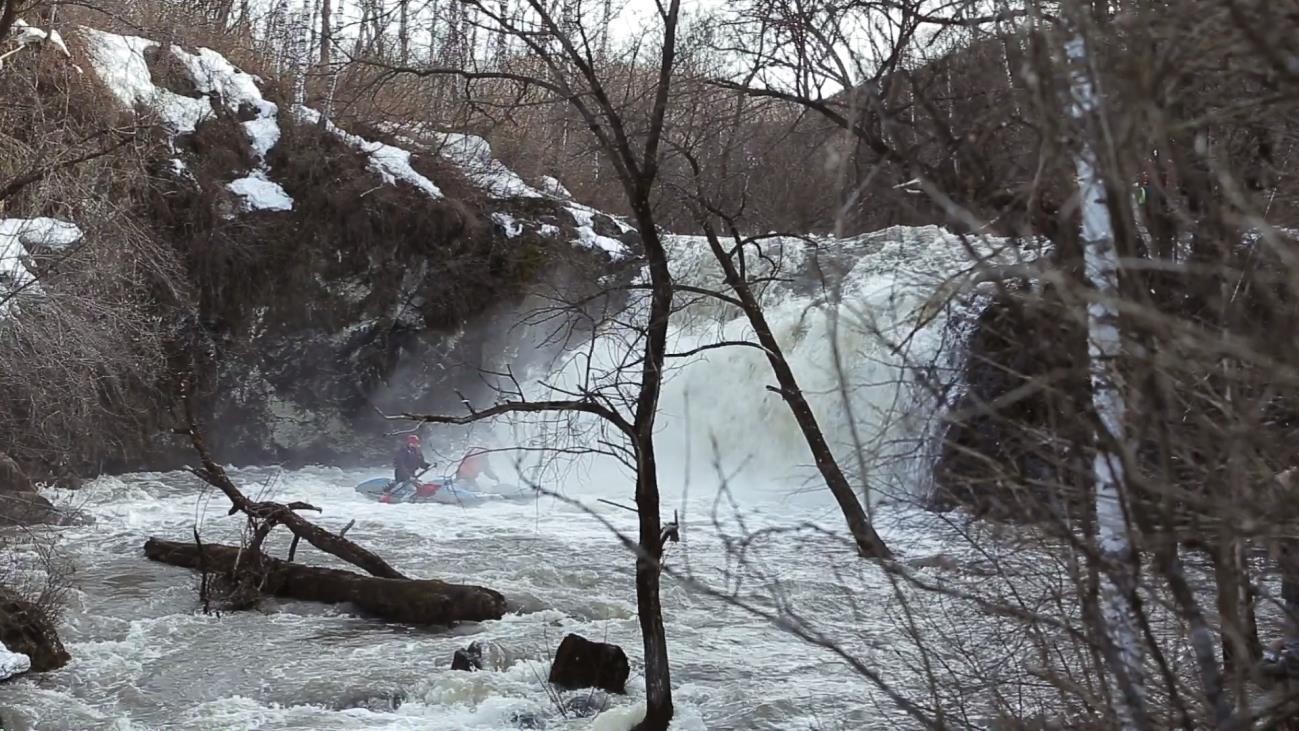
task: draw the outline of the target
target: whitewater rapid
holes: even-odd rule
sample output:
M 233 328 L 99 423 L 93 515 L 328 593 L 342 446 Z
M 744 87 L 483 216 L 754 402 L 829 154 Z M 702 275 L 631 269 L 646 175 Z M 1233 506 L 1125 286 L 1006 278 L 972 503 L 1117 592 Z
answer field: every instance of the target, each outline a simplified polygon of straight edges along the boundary
M 355 518 L 349 537 L 375 550 L 409 575 L 482 584 L 505 593 L 512 611 L 502 620 L 439 631 L 390 625 L 350 614 L 345 607 L 270 599 L 258 610 L 205 616 L 198 608 L 195 573 L 145 561 L 141 545 L 151 535 L 185 540 L 197 522 L 206 541 L 238 541 L 242 521 L 225 515 L 224 498 L 183 472 L 99 478 L 77 492 L 46 491 L 94 522 L 54 529 L 62 545 L 76 554 L 77 580 L 61 630 L 73 662 L 61 670 L 12 682 L 0 692 L 0 712 L 8 729 L 515 729 L 527 718 L 551 728 L 627 729 L 642 710 L 641 650 L 634 606 L 632 559 L 595 515 L 622 531 L 634 531 L 633 515 L 597 500 L 620 495 L 622 486 L 568 488 L 583 508 L 546 498 L 535 504 L 463 508 L 438 504 L 387 506 L 353 494 L 352 485 L 376 472 L 314 468 L 282 473 L 268 469 L 235 471 L 236 480 L 266 497 L 306 500 L 325 509 L 318 522 L 335 532 Z M 663 593 L 678 710 L 675 730 L 872 727 L 882 700 L 835 658 L 681 580 L 668 577 Z M 669 548 L 668 568 L 714 588 L 763 601 L 778 589 L 855 652 L 887 663 L 891 618 L 864 609 L 889 594 L 880 574 L 865 569 L 845 543 L 807 532 L 775 537 L 755 547 L 750 568 L 741 568 L 722 546 L 722 534 L 736 528 L 729 511 L 714 516 L 712 499 L 703 495 L 683 504 L 683 542 Z M 550 659 L 564 633 L 622 644 L 634 665 L 627 698 L 611 697 L 608 709 L 594 719 L 564 719 L 544 689 Z M 934 552 L 943 542 L 935 517 L 902 510 L 881 520 L 884 537 L 909 556 Z M 462 673 L 448 670 L 453 651 L 475 639 L 498 640 L 518 661 L 503 672 Z M 824 510 L 772 505 L 744 509 L 748 529 L 791 525 L 790 520 L 826 521 Z M 338 565 L 315 550 L 302 549 L 298 560 Z M 269 550 L 282 557 L 288 546 L 282 534 Z
M 197 525 L 205 541 L 238 542 L 242 527 L 220 495 L 185 473 L 101 477 L 75 492 L 46 491 L 85 520 L 48 531 L 79 569 L 61 633 L 74 660 L 62 670 L 9 683 L 0 698 L 5 729 L 511 729 L 525 727 L 627 730 L 644 710 L 640 636 L 634 609 L 633 559 L 613 532 L 635 532 L 631 471 L 610 457 L 542 454 L 538 449 L 598 447 L 611 433 L 588 420 L 526 418 L 487 427 L 425 430 L 429 455 L 447 467 L 468 444 L 508 450 L 493 458 L 508 480 L 561 493 L 526 505 L 381 505 L 354 494 L 354 484 L 389 471 L 386 465 L 355 472 L 320 466 L 285 473 L 270 467 L 235 471 L 237 481 L 258 498 L 307 501 L 324 509 L 317 522 L 336 532 L 355 519 L 348 537 L 376 551 L 408 575 L 487 585 L 506 595 L 511 611 L 504 619 L 439 631 L 390 625 L 355 616 L 345 607 L 268 600 L 258 611 L 206 615 L 199 611 L 194 573 L 145 561 L 141 549 L 148 536 L 187 540 Z M 680 516 L 682 541 L 669 547 L 663 599 L 677 711 L 674 730 L 910 727 L 887 695 L 844 661 L 844 654 L 880 671 L 907 694 L 924 697 L 912 635 L 900 618 L 902 594 L 875 565 L 856 558 L 832 499 L 815 484 L 807 450 L 781 400 L 766 387 L 773 380 L 759 350 L 731 347 L 673 360 L 660 404 L 658 445 L 664 519 Z M 766 242 L 767 254 L 782 263 L 780 280 L 763 289 L 768 316 L 831 443 L 871 505 L 877 528 L 896 553 L 911 558 L 963 552 L 963 530 L 921 510 L 941 410 L 956 394 L 973 299 L 933 298 L 999 242 L 970 242 L 932 228 L 890 230 L 827 246 L 795 240 Z M 544 684 L 553 650 L 568 631 L 620 644 L 633 662 L 628 696 L 609 698 L 595 717 L 577 718 L 559 708 L 585 692 L 550 698 Z M 529 398 L 617 381 L 613 367 L 626 359 L 627 333 L 612 329 L 555 355 L 525 381 Z M 717 341 L 752 337 L 743 318 L 711 299 L 689 304 L 673 318 L 672 349 L 680 353 Z M 498 641 L 517 658 L 499 672 L 450 672 L 451 654 L 475 638 Z M 698 239 L 672 239 L 676 281 L 716 287 L 719 276 Z M 791 626 L 835 643 L 835 652 L 794 636 Z M 312 549 L 302 549 L 298 560 L 339 565 Z M 941 642 L 949 627 L 940 607 L 933 620 Z M 268 550 L 283 557 L 288 540 L 277 533 Z M 1009 666 L 1000 656 L 972 676 Z M 779 615 L 785 626 L 735 605 Z

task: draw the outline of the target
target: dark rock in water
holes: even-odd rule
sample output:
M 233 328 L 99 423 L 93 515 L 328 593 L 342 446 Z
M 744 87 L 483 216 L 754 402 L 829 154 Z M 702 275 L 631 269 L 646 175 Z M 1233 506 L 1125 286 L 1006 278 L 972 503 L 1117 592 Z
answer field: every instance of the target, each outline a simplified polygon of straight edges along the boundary
M 548 679 L 550 683 L 565 689 L 598 688 L 612 693 L 625 694 L 625 686 L 630 670 L 628 659 L 621 647 L 611 644 L 594 642 L 575 634 L 569 634 L 562 641 L 556 653 Z
M 544 718 L 537 714 L 525 712 L 514 712 L 511 717 L 511 722 L 516 729 L 535 730 L 541 730 L 546 728 L 546 722 Z
M 37 493 L 31 480 L 18 464 L 8 455 L 0 454 L 0 526 L 27 525 L 58 522 L 60 513 L 47 499 Z
M 451 666 L 451 670 L 474 671 L 488 669 L 498 671 L 504 670 L 513 664 L 513 657 L 500 643 L 488 640 L 475 640 L 465 648 L 459 649 L 454 653 Z
M 451 666 L 451 670 L 468 671 L 477 671 L 483 669 L 481 651 L 477 643 L 472 643 L 469 647 L 456 650 L 453 656 Z
M 0 640 L 10 651 L 27 655 L 31 661 L 31 672 L 45 672 L 61 668 L 70 660 L 70 656 L 62 644 L 50 619 L 36 606 L 20 597 L 11 590 L 0 586 Z

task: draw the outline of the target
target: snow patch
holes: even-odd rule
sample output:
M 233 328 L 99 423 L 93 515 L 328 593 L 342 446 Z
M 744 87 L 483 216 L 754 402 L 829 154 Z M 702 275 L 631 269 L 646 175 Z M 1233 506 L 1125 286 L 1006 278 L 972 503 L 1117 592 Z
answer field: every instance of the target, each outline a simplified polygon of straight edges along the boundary
M 197 54 L 192 54 L 174 45 L 171 50 L 174 57 L 185 65 L 198 90 L 206 94 L 219 94 L 229 109 L 237 110 L 241 104 L 248 103 L 260 107 L 265 106 L 274 111 L 276 105 L 265 101 L 253 77 L 237 68 L 219 53 L 207 48 L 200 48 Z
M 14 20 L 13 28 L 16 34 L 13 40 L 18 46 L 35 45 L 47 43 L 51 44 L 66 57 L 72 57 L 59 31 L 52 29 L 48 31 L 31 25 L 21 19 Z
M 0 219 L 0 246 L 10 239 L 24 246 L 38 246 L 50 248 L 65 248 L 82 239 L 83 233 L 79 227 L 72 223 L 52 218 L 40 217 L 31 219 Z
M 59 31 L 55 30 L 51 30 L 49 33 L 48 42 L 52 44 L 63 53 L 65 57 L 71 58 L 71 54 Z
M 193 133 L 196 125 L 214 113 L 208 98 L 195 99 L 177 94 L 153 85 L 144 52 L 159 45 L 155 42 L 140 37 L 119 35 L 83 27 L 81 31 L 86 39 L 87 50 L 95 71 L 115 97 L 127 107 L 144 106 L 155 111 L 174 133 Z
M 439 188 L 430 180 L 413 169 L 410 163 L 411 155 L 409 151 L 376 141 L 371 141 L 350 133 L 325 120 L 324 125 L 325 129 L 351 146 L 369 155 L 368 168 L 379 175 L 387 184 L 396 184 L 397 180 L 409 184 L 435 199 L 441 199 L 443 195 Z M 300 118 L 312 124 L 320 124 L 322 116 L 318 111 L 301 105 L 294 107 L 295 114 Z
M 254 77 L 238 69 L 219 53 L 207 48 L 200 48 L 197 54 L 191 54 L 178 47 L 172 47 L 172 55 L 185 66 L 199 91 L 205 94 L 219 96 L 227 108 L 236 112 L 246 105 L 256 110 L 258 118 L 242 123 L 250 140 L 254 154 L 260 162 L 279 140 L 280 130 L 277 121 L 278 106 L 264 99 Z
M 31 661 L 28 655 L 11 651 L 0 642 L 0 681 L 6 680 L 29 671 L 31 667 Z
M 40 43 L 44 41 L 48 38 L 48 34 L 42 29 L 30 26 L 27 22 L 21 19 L 16 19 L 13 24 L 13 29 L 16 34 L 13 40 L 17 45 L 22 46 Z
M 256 172 L 248 176 L 234 181 L 228 184 L 228 189 L 242 197 L 243 211 L 287 211 L 292 210 L 294 202 L 278 183 L 268 180 L 262 172 Z
M 238 69 L 219 53 L 207 48 L 200 48 L 196 55 L 173 46 L 172 53 L 186 68 L 200 92 L 218 97 L 229 110 L 237 112 L 246 107 L 255 110 L 257 117 L 242 124 L 257 162 L 256 169 L 249 175 L 227 184 L 228 189 L 242 197 L 242 211 L 292 211 L 294 201 L 280 185 L 270 180 L 265 157 L 279 140 L 281 133 L 277 118 L 278 106 L 264 99 L 254 77 Z
M 61 250 L 82 239 L 82 231 L 74 224 L 51 218 L 36 218 L 32 219 L 0 219 L 0 316 L 11 315 L 12 295 L 22 290 L 35 294 L 41 291 L 27 265 L 30 255 L 27 247 L 41 247 Z
M 570 205 L 565 208 L 575 221 L 577 237 L 574 243 L 589 248 L 603 250 L 615 259 L 625 258 L 629 253 L 629 249 L 621 241 L 596 233 L 594 229 L 594 210 L 584 206 Z
M 572 200 L 572 195 L 568 189 L 557 179 L 551 176 L 543 176 L 541 179 L 541 188 L 543 192 L 552 197 L 568 200 Z
M 153 85 L 144 52 L 160 44 L 143 38 L 117 35 L 83 27 L 95 70 L 114 95 L 127 106 L 141 105 L 156 111 L 176 134 L 193 132 L 198 124 L 214 113 L 212 98 L 216 98 L 233 113 L 250 106 L 257 117 L 242 124 L 256 160 L 256 168 L 245 177 L 229 182 L 228 189 L 242 197 L 244 211 L 285 211 L 293 209 L 293 201 L 280 185 L 270 180 L 265 158 L 280 138 L 276 105 L 264 99 L 254 77 L 238 69 L 219 53 L 205 47 L 193 54 L 173 45 L 169 52 L 186 70 L 203 98 L 195 99 L 179 95 Z M 173 158 L 170 165 L 177 175 L 189 175 L 182 160 Z
M 459 166 L 468 178 L 492 197 L 499 198 L 538 198 L 545 197 L 542 192 L 530 186 L 503 163 L 493 157 L 490 145 L 485 139 L 474 135 L 455 133 L 442 133 L 439 148 L 441 156 Z
M 513 218 L 510 214 L 502 212 L 495 212 L 491 214 L 492 220 L 502 227 L 507 238 L 515 238 L 523 232 L 523 226 Z
M 278 141 L 280 136 L 280 129 L 276 118 L 273 114 L 268 117 L 262 117 L 244 122 L 243 127 L 250 140 L 251 147 L 258 160 L 264 161 L 265 157 Z

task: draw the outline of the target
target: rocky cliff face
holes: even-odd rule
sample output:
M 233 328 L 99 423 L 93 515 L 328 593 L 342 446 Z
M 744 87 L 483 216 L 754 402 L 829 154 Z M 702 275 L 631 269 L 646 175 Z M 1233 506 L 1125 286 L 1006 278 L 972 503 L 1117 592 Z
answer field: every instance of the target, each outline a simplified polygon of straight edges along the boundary
M 149 181 L 129 193 L 130 214 L 179 255 L 187 278 L 180 301 L 160 302 L 160 311 L 177 320 L 171 372 L 157 374 L 167 390 L 194 361 L 201 414 L 219 457 L 238 463 L 348 463 L 384 458 L 391 447 L 382 413 L 454 408 L 479 383 L 478 368 L 496 361 L 500 344 L 487 340 L 532 288 L 549 287 L 577 290 L 608 274 L 635 269 L 638 238 L 628 225 L 570 200 L 560 185 L 541 180 L 535 188 L 495 161 L 482 139 L 433 130 L 395 127 L 344 130 L 314 110 L 290 104 L 273 86 L 238 69 L 212 50 L 160 46 L 150 40 L 82 29 L 70 40 L 71 58 L 135 122 L 157 127 L 139 146 Z M 191 461 L 185 441 L 170 432 L 177 422 L 166 398 L 145 421 L 146 445 L 99 464 L 102 469 L 168 468 Z

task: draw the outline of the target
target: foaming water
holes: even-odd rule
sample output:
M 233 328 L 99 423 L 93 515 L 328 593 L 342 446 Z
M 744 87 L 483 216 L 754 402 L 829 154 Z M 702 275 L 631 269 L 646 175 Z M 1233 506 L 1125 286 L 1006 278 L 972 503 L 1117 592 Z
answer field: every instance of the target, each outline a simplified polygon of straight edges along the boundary
M 49 492 L 58 501 L 75 501 L 94 524 L 55 528 L 61 543 L 78 558 L 78 581 L 61 632 L 74 659 L 65 669 L 8 683 L 0 708 L 8 729 L 417 729 L 512 729 L 521 727 L 627 729 L 643 712 L 640 638 L 635 612 L 632 559 L 609 530 L 634 531 L 634 514 L 598 501 L 605 488 L 569 490 L 577 504 L 545 498 L 532 505 L 380 505 L 352 493 L 353 485 L 375 473 L 318 468 L 280 474 L 269 469 L 234 472 L 238 481 L 275 498 L 306 500 L 323 508 L 318 523 L 334 531 L 356 519 L 348 537 L 376 550 L 409 575 L 488 585 L 504 593 L 513 611 L 501 620 L 440 630 L 396 626 L 352 614 L 348 607 L 269 599 L 257 610 L 205 616 L 198 608 L 194 572 L 148 562 L 141 550 L 151 534 L 186 541 L 196 518 L 205 541 L 238 541 L 241 524 L 207 488 L 186 473 L 96 479 L 78 493 Z M 821 719 L 851 718 L 865 690 L 859 683 L 845 696 L 843 668 L 772 625 L 718 601 L 703 586 L 762 598 L 776 582 L 808 611 L 823 613 L 861 653 L 873 653 L 874 638 L 890 632 L 886 623 L 860 623 L 845 609 L 857 600 L 835 589 L 837 573 L 862 571 L 846 544 L 814 535 L 773 539 L 754 549 L 755 565 L 742 568 L 723 548 L 728 522 L 713 520 L 713 499 L 691 497 L 681 543 L 671 546 L 663 594 L 678 705 L 677 729 L 771 729 L 799 727 L 812 701 Z M 566 718 L 544 690 L 550 657 L 567 632 L 621 644 L 633 661 L 629 695 L 600 701 L 606 709 L 595 718 Z M 513 663 L 501 672 L 460 673 L 448 670 L 453 651 L 474 639 L 491 639 L 508 648 Z M 900 515 L 882 526 L 901 551 L 923 549 L 934 535 L 911 524 L 920 518 Z M 744 513 L 751 530 L 825 516 L 813 509 L 799 514 Z M 298 560 L 338 566 L 334 559 L 304 546 Z M 286 535 L 270 540 L 273 555 L 286 554 Z M 881 578 L 867 572 L 862 586 L 882 586 Z M 563 701 L 586 698 L 586 693 L 566 693 Z
M 898 227 L 847 240 L 770 239 L 762 243 L 762 257 L 749 256 L 749 276 L 765 281 L 759 288 L 767 320 L 839 461 L 872 500 L 913 501 L 926 495 L 941 411 L 956 397 L 967 336 L 986 295 L 976 286 L 960 286 L 965 276 L 985 266 L 1020 263 L 1034 254 L 1006 240 L 988 237 L 959 237 L 936 227 Z M 714 491 L 719 480 L 748 503 L 833 505 L 830 496 L 818 484 L 811 454 L 796 423 L 779 393 L 763 350 L 745 346 L 716 347 L 719 343 L 758 342 L 748 321 L 736 307 L 719 299 L 680 291 L 669 337 L 669 357 L 659 409 L 656 443 L 664 496 L 675 501 L 695 490 Z M 624 325 L 604 327 L 590 342 L 573 344 L 545 374 L 533 374 L 525 389 L 530 399 L 571 398 L 574 393 L 597 393 L 630 414 L 638 380 L 639 332 Z M 538 418 L 528 415 L 515 418 L 488 437 L 496 447 L 539 449 L 560 443 L 578 450 L 621 440 L 595 417 Z M 693 236 L 669 238 L 676 283 L 729 294 L 706 242 Z M 611 492 L 626 496 L 631 473 L 611 459 L 564 460 L 558 462 L 579 472 L 576 482 L 607 485 Z M 643 300 L 616 318 L 622 323 L 644 321 Z M 537 480 L 563 486 L 573 479 L 553 470 Z M 536 463 L 535 452 L 518 452 L 517 463 Z

